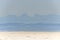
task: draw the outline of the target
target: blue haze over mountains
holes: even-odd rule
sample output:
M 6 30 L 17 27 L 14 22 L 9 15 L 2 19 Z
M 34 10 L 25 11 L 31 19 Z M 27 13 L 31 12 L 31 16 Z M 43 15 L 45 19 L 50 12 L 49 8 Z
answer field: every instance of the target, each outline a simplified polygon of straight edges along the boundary
M 3 23 L 26 23 L 24 24 L 28 23 L 26 24 L 33 23 L 44 23 L 51 24 L 55 24 L 60 23 L 60 15 L 48 14 L 50 15 L 44 15 L 34 14 L 34 16 L 31 16 L 33 17 L 26 15 L 28 14 L 24 14 L 20 16 L 13 15 L 9 15 L 5 17 L 0 17 L 0 21 L 1 25 Z
M 1 17 L 0 20 L 0 30 L 5 31 L 59 31 L 60 29 L 60 16 L 58 15 L 51 15 L 53 14 L 45 15 L 40 15 L 36 14 L 33 16 L 32 17 L 27 15 L 28 14 L 24 14 L 20 16 L 10 15 L 9 15 L 5 17 Z

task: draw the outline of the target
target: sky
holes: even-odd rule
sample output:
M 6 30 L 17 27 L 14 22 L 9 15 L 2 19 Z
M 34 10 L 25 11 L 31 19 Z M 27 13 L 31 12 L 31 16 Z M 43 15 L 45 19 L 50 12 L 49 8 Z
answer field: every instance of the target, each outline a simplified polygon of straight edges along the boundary
M 14 15 L 19 16 L 24 13 L 26 13 L 30 16 L 33 16 L 35 14 L 43 15 L 54 14 L 60 14 L 59 9 L 60 11 L 60 0 L 0 0 L 0 17 L 3 17 L 9 15 Z

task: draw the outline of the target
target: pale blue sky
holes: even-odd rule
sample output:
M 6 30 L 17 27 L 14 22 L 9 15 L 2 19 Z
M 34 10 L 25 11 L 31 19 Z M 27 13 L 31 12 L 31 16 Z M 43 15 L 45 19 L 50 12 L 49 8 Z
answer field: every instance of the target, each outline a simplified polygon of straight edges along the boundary
M 36 13 L 41 15 L 54 14 L 59 14 L 60 12 L 60 0 L 0 0 L 0 18 L 2 16 L 13 15 L 17 15 L 18 16 L 24 13 L 26 13 L 30 16 L 31 16 Z

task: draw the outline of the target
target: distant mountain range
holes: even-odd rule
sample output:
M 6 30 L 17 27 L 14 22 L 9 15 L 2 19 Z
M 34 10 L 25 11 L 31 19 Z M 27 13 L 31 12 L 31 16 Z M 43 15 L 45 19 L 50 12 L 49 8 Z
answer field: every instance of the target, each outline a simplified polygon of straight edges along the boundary
M 57 24 L 55 23 L 59 24 L 60 22 L 60 15 L 49 15 L 51 14 L 47 15 L 40 15 L 36 14 L 32 17 L 31 17 L 26 14 L 24 14 L 20 16 L 13 15 L 9 15 L 5 17 L 0 17 L 0 24 L 5 23 L 27 23 L 25 24 L 34 23 L 50 23 L 55 24 L 53 23 Z
M 6 23 L 4 24 L 0 24 L 0 31 L 35 31 L 38 32 L 36 31 L 42 32 L 40 31 L 50 32 L 48 31 L 52 32 L 56 31 L 54 32 L 59 31 L 60 33 L 60 24 L 49 24 L 37 23 L 28 24 L 20 23 Z
M 23 16 L 10 15 L 9 15 L 5 17 L 0 17 L 0 31 L 60 31 L 60 15 L 38 15 L 36 14 L 32 17 L 31 17 L 26 14 L 21 15 Z

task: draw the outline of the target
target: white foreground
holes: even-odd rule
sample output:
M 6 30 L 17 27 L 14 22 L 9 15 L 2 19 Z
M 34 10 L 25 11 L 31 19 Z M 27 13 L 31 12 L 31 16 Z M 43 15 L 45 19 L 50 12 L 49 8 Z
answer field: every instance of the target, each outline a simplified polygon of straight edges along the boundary
M 0 40 L 60 40 L 60 32 L 0 32 Z

